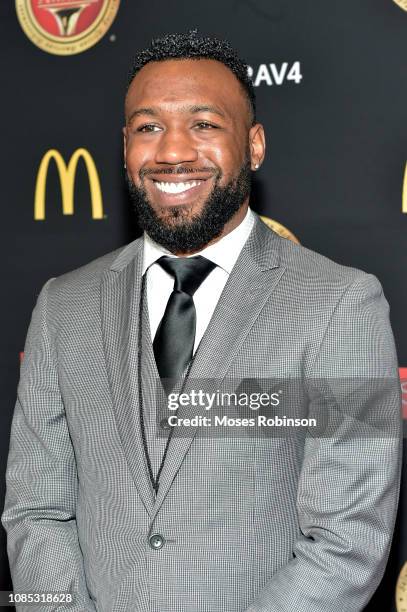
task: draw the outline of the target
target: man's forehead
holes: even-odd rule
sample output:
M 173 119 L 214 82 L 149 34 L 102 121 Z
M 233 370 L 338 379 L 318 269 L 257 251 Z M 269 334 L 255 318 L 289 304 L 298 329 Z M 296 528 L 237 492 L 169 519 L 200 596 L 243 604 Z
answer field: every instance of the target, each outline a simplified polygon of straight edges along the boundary
M 145 65 L 135 76 L 129 88 L 126 98 L 126 116 L 133 112 L 137 106 L 149 108 L 172 107 L 179 106 L 181 111 L 196 105 L 217 108 L 226 112 L 237 104 L 239 99 L 244 99 L 244 93 L 238 80 L 228 67 L 216 60 L 207 59 L 197 60 L 183 59 L 181 60 L 166 60 L 159 62 L 151 62 Z

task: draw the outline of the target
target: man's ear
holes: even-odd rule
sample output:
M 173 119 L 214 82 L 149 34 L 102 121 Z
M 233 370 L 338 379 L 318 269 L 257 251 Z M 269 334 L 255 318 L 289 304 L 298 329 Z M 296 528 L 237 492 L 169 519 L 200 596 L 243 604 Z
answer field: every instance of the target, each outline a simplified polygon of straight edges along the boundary
M 249 129 L 249 146 L 250 150 L 251 166 L 252 170 L 256 170 L 260 167 L 263 162 L 265 155 L 266 144 L 265 143 L 265 136 L 264 129 L 262 124 L 257 123 Z
M 127 142 L 127 129 L 125 125 L 122 129 L 123 137 L 123 152 L 124 168 L 126 168 L 126 160 Z

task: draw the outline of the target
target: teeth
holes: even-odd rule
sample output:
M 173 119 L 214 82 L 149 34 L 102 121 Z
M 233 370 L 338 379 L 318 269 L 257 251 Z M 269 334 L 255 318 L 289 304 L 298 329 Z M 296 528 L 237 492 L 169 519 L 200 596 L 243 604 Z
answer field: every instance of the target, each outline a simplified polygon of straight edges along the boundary
M 156 181 L 155 184 L 157 188 L 161 191 L 165 193 L 181 193 L 186 191 L 202 183 L 199 179 L 198 181 L 194 181 L 185 183 L 179 182 L 181 183 L 171 182 L 160 182 Z

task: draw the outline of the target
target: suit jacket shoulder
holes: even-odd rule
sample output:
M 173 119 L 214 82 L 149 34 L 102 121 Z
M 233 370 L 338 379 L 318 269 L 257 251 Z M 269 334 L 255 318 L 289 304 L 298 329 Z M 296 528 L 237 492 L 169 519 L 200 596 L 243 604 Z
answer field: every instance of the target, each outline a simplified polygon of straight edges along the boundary
M 253 257 L 258 260 L 262 267 L 269 267 L 273 263 L 286 268 L 286 274 L 293 283 L 297 283 L 298 289 L 302 286 L 312 286 L 316 289 L 322 286 L 330 286 L 336 289 L 340 286 L 346 287 L 358 280 L 367 281 L 377 280 L 373 275 L 354 267 L 338 263 L 327 257 L 300 244 L 295 243 L 288 239 L 282 237 L 267 226 L 257 217 L 256 223 L 248 242 L 250 242 L 249 247 Z
M 297 270 L 310 279 L 314 279 L 317 277 L 328 279 L 333 282 L 336 279 L 343 282 L 352 282 L 359 276 L 365 276 L 366 272 L 352 266 L 341 264 L 318 252 L 279 236 L 281 244 L 281 259 L 282 263 L 292 270 Z
M 93 260 L 75 269 L 58 276 L 54 278 L 54 289 L 68 287 L 98 285 L 104 272 L 111 267 L 115 269 L 119 269 L 125 266 L 138 252 L 142 245 L 142 239 L 138 238 L 128 244 L 120 247 Z

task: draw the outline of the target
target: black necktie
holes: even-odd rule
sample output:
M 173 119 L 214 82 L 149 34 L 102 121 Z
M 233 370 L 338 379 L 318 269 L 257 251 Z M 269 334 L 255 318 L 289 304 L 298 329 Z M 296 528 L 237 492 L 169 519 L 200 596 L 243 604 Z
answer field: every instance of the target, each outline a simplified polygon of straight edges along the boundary
M 179 379 L 192 357 L 195 338 L 196 324 L 196 314 L 194 302 L 192 297 L 200 285 L 212 270 L 216 267 L 214 263 L 201 256 L 178 258 L 164 256 L 156 261 L 161 267 L 173 276 L 175 280 L 173 291 L 170 296 L 162 319 L 157 330 L 153 343 L 154 354 L 160 378 Z M 173 385 L 164 385 L 168 387 Z

